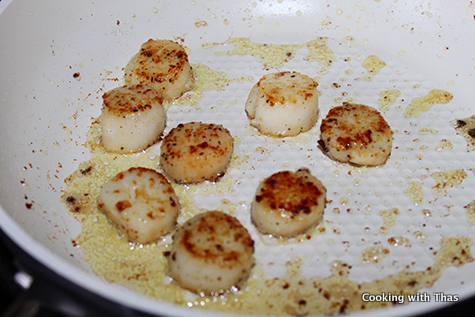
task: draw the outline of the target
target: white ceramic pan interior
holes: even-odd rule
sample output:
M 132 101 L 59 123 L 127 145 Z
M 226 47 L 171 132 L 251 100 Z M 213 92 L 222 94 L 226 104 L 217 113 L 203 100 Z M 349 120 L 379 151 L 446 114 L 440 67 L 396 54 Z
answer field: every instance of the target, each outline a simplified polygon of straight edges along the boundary
M 424 271 L 433 264 L 442 238 L 465 237 L 468 242 L 474 237 L 474 225 L 467 220 L 468 206 L 475 198 L 474 152 L 468 151 L 465 139 L 457 134 L 449 121 L 474 115 L 475 27 L 473 3 L 466 1 L 303 1 L 194 1 L 3 1 L 0 5 L 3 12 L 0 16 L 0 227 L 20 246 L 47 267 L 88 290 L 141 311 L 182 315 L 209 314 L 205 311 L 181 307 L 147 297 L 116 284 L 107 283 L 93 273 L 82 259 L 82 250 L 72 242 L 81 231 L 81 226 L 66 210 L 61 201 L 64 179 L 92 156 L 84 144 L 93 119 L 100 115 L 103 93 L 122 84 L 123 67 L 148 38 L 181 40 L 188 49 L 191 64 L 204 64 L 231 77 L 243 76 L 246 80 L 232 82 L 224 89 L 205 92 L 197 107 L 176 105 L 169 108 L 167 130 L 181 122 L 197 120 L 217 122 L 226 126 L 240 141 L 235 151 L 247 159 L 229 173 L 235 185 L 234 192 L 196 197 L 196 206 L 209 209 L 217 208 L 224 197 L 236 206 L 235 215 L 248 229 L 256 242 L 256 262 L 270 278 L 284 276 L 287 261 L 301 258 L 304 278 L 329 277 L 331 264 L 337 259 L 352 266 L 348 278 L 363 283 L 395 274 L 406 268 L 412 271 Z M 258 182 L 275 171 L 296 169 L 306 165 L 328 188 L 328 201 L 324 217 L 325 232 L 317 235 L 307 242 L 272 245 L 268 238 L 260 236 L 249 220 L 249 206 Z M 262 136 L 250 126 L 244 110 L 248 92 L 257 80 L 266 73 L 286 70 L 300 71 L 319 81 L 320 101 L 320 118 L 314 129 L 295 139 L 288 138 L 286 143 Z M 385 165 L 375 168 L 359 168 L 332 161 L 317 148 L 320 121 L 332 107 L 348 100 L 381 108 L 380 93 L 388 90 L 400 91 L 394 103 L 380 110 L 394 131 L 393 152 Z M 307 48 L 300 48 L 292 59 L 276 67 L 266 67 L 252 55 L 227 55 L 218 53 L 233 49 L 234 45 L 224 42 L 242 36 L 256 43 L 283 44 L 302 44 L 323 36 L 335 57 L 325 71 L 318 62 L 305 60 Z M 475 294 L 475 265 L 469 255 L 460 266 L 449 265 L 431 288 L 420 288 L 418 292 L 456 294 L 461 300 Z M 415 98 L 427 96 L 432 89 L 447 91 L 454 96 L 448 104 L 436 102 L 419 116 L 406 118 L 403 113 Z M 397 305 L 383 311 L 365 311 L 364 315 L 406 315 L 435 309 L 448 303 L 435 301 L 432 295 L 432 302 Z M 360 257 L 369 246 L 380 246 L 390 252 L 378 263 L 363 265 Z M 363 78 L 368 74 L 362 63 L 372 54 L 387 65 L 369 81 Z M 387 218 L 379 212 L 397 207 L 399 213 L 386 232 L 381 228 Z M 396 246 L 392 237 L 406 237 L 412 246 Z M 209 42 L 221 43 L 211 48 L 202 45 Z M 450 172 L 456 172 L 458 182 L 450 179 Z M 445 182 L 434 175 L 445 175 Z

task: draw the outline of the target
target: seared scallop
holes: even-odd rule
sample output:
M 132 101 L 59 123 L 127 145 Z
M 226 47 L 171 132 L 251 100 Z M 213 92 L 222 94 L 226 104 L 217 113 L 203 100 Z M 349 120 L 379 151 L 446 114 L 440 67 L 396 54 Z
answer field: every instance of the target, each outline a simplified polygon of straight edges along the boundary
M 233 150 L 233 138 L 228 130 L 221 125 L 215 124 L 207 124 L 199 122 L 188 122 L 190 123 L 180 124 L 169 132 L 162 141 L 160 163 L 165 174 L 173 181 L 186 184 L 202 182 L 206 180 L 211 181 L 215 181 L 224 175 L 231 158 Z
M 112 222 L 116 225 L 118 229 L 126 234 L 129 241 L 143 244 L 156 241 L 162 236 L 167 234 L 175 227 L 177 218 L 179 213 L 179 205 L 178 200 L 173 188 L 167 179 L 161 174 L 154 170 L 145 168 L 138 167 L 127 170 L 118 174 L 104 184 L 97 199 L 98 205 L 107 215 Z
M 384 164 L 390 155 L 392 148 L 392 132 L 390 127 L 379 111 L 369 106 L 344 102 L 342 106 L 338 106 L 331 109 L 322 123 L 320 128 L 321 132 L 321 139 L 319 142 L 323 149 L 329 157 L 341 162 L 346 162 L 358 165 L 374 166 Z
M 265 179 L 258 187 L 251 208 L 251 218 L 253 223 L 260 232 L 278 237 L 292 237 L 304 233 L 317 225 L 322 218 L 326 202 L 326 189 L 320 181 L 316 177 L 312 175 L 308 169 L 302 168 L 295 172 L 285 171 L 278 172 Z
M 263 76 L 254 86 L 251 90 L 245 106 L 245 110 L 250 120 L 251 125 L 255 127 L 262 133 L 268 135 L 281 137 L 294 136 L 311 129 L 315 124 L 318 118 L 318 93 L 317 88 L 318 84 L 308 76 L 295 72 L 279 72 Z
M 457 134 L 464 137 L 467 143 L 467 151 L 474 151 L 475 149 L 475 115 L 472 115 L 472 116 L 464 118 L 451 120 L 450 123 L 455 129 Z
M 166 114 L 162 104 L 162 99 L 157 91 L 148 86 L 138 85 L 131 85 L 113 89 L 107 92 L 103 96 L 103 104 L 101 120 L 102 130 L 102 136 L 101 140 L 104 147 L 107 151 L 112 152 L 126 154 L 140 151 L 157 142 L 165 127 L 166 121 Z
M 254 263 L 254 242 L 247 231 L 236 218 L 224 213 L 216 211 L 210 211 L 198 215 L 184 223 L 173 236 L 172 250 L 168 258 L 168 273 L 180 286 L 198 294 L 213 295 L 223 294 L 233 288 L 239 288 L 246 280 Z
M 193 72 L 188 60 L 188 56 L 184 48 L 179 44 L 170 40 L 155 40 L 151 39 L 142 44 L 139 52 L 130 60 L 125 69 L 125 82 L 128 84 L 140 84 L 149 85 L 161 93 L 164 100 L 171 101 L 179 97 L 193 88 L 194 82 Z

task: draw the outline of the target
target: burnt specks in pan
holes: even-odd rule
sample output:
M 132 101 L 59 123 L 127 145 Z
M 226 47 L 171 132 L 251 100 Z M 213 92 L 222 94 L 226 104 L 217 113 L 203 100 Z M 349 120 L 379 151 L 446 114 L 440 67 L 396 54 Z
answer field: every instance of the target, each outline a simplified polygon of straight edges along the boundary
M 464 121 L 459 119 L 457 120 L 456 121 L 456 128 L 460 128 L 465 126 L 466 125 L 468 124 Z
M 87 206 L 87 202 L 89 197 L 89 194 L 85 193 L 81 195 L 69 195 L 63 198 L 65 204 L 68 208 L 68 210 L 74 213 L 80 213 L 82 209 L 86 206 Z
M 416 277 L 420 280 L 422 280 L 421 284 L 426 283 L 431 284 L 437 279 L 435 275 L 440 276 L 440 266 L 435 263 L 433 271 L 438 271 L 431 276 L 430 270 L 426 273 L 424 270 L 417 272 L 411 271 L 412 277 L 404 279 L 404 274 L 398 274 L 394 277 L 377 280 L 369 283 L 365 283 L 363 290 L 361 290 L 361 285 L 357 285 L 350 279 L 343 278 L 334 275 L 328 278 L 320 278 L 316 275 L 315 278 L 307 278 L 304 273 L 308 273 L 305 267 L 300 266 L 296 264 L 295 258 L 289 258 L 290 265 L 286 265 L 288 274 L 276 280 L 260 275 L 258 270 L 249 287 L 251 292 L 258 290 L 262 292 L 260 298 L 256 299 L 243 297 L 239 297 L 239 294 L 235 294 L 237 297 L 230 297 L 240 299 L 237 305 L 231 301 L 226 301 L 226 306 L 219 308 L 229 312 L 242 313 L 249 313 L 250 307 L 255 306 L 256 313 L 263 314 L 268 313 L 273 311 L 289 313 L 295 316 L 300 316 L 318 314 L 328 314 L 349 313 L 360 308 L 363 309 L 372 309 L 375 307 L 382 307 L 381 303 L 377 303 L 362 305 L 361 300 L 361 293 L 355 294 L 360 291 L 364 291 L 369 288 L 376 292 L 382 289 L 394 289 L 402 292 L 409 288 L 412 293 L 414 287 L 423 287 L 413 282 L 413 278 Z M 137 290 L 146 294 L 144 295 L 150 295 L 149 291 L 151 290 L 152 296 L 156 296 L 160 298 L 166 298 L 171 293 L 165 293 L 168 291 L 176 292 L 177 296 L 185 294 L 188 292 L 178 290 L 174 282 L 168 285 L 168 280 L 162 280 L 163 270 L 163 261 L 169 260 L 175 262 L 181 261 L 179 254 L 169 251 L 168 246 L 158 245 L 154 245 L 155 257 L 161 258 L 162 262 L 158 261 L 148 261 L 154 257 L 144 254 L 144 259 L 137 266 L 129 267 L 133 272 L 129 271 L 129 275 L 132 280 L 139 279 L 139 275 L 146 271 L 151 280 L 158 276 L 152 283 L 144 283 L 141 276 L 138 285 Z M 86 264 L 97 264 L 92 262 L 97 259 L 102 261 L 100 252 L 96 252 L 107 248 L 118 253 L 122 251 L 124 244 L 117 243 L 115 236 L 111 239 L 106 241 L 111 243 L 111 246 L 104 247 L 100 245 L 102 237 L 97 229 L 102 223 L 96 225 L 91 223 L 93 222 L 88 220 L 89 224 L 83 223 L 84 233 L 91 233 L 89 240 L 85 243 L 83 248 L 84 254 L 88 256 L 89 262 Z M 112 282 L 122 283 L 124 279 L 122 275 L 123 271 L 115 270 L 111 270 L 106 260 L 104 265 L 97 265 L 97 274 L 102 277 L 109 277 L 115 281 Z M 88 175 L 97 183 L 101 183 L 99 169 L 91 171 Z M 457 265 L 461 264 L 457 261 L 464 252 L 462 249 L 462 254 L 459 252 L 452 252 L 453 257 L 448 261 L 444 263 L 451 263 L 452 259 Z M 208 141 L 203 141 L 195 146 L 195 153 L 202 153 L 201 149 L 206 149 L 205 142 L 209 145 Z M 209 248 L 210 252 L 214 250 L 219 251 L 225 250 L 225 246 L 220 243 L 215 243 L 213 248 Z M 221 303 L 206 302 L 203 306 L 204 309 L 213 309 L 215 304 L 221 307 Z M 76 201 L 75 196 L 68 196 L 65 202 L 74 206 Z M 325 236 L 308 242 L 318 244 L 319 240 L 326 243 Z M 287 140 L 284 146 L 291 145 L 288 147 L 298 151 L 299 146 L 294 146 Z M 320 144 L 326 153 L 328 149 L 322 139 Z M 335 217 L 347 216 L 345 212 L 338 215 L 332 215 Z M 335 168 L 340 171 L 341 164 L 334 164 Z M 171 205 L 178 203 L 172 200 L 165 202 Z M 298 251 L 299 246 L 293 245 L 288 246 Z M 69 187 L 68 195 L 75 190 L 75 188 Z M 137 155 L 142 156 L 149 155 L 149 153 L 142 152 Z M 77 173 L 76 177 L 81 181 L 82 174 Z M 187 193 L 186 198 L 192 198 L 194 194 Z M 134 161 L 130 155 L 130 162 L 134 164 L 140 161 Z M 323 304 L 319 307 L 316 307 L 315 302 L 320 302 Z M 110 166 L 103 169 L 109 172 L 112 170 Z M 345 190 L 341 188 L 334 190 L 340 193 Z M 312 165 L 317 171 L 320 170 L 318 165 Z M 132 261 L 127 262 L 120 266 L 128 266 Z M 387 285 L 388 281 L 392 285 L 387 288 L 381 285 Z M 254 230 L 248 220 L 247 222 L 248 227 Z M 240 172 L 240 168 L 236 168 L 233 172 L 235 176 L 235 171 Z M 260 196 L 256 200 L 262 201 L 264 197 Z M 371 137 L 374 141 L 374 134 L 372 128 Z M 307 214 L 302 211 L 296 216 Z M 303 281 L 306 285 L 301 286 L 299 282 Z M 267 248 L 259 242 L 259 247 Z M 315 284 L 315 289 L 310 289 L 312 284 Z M 123 253 L 120 253 L 120 259 L 124 258 Z M 361 202 L 364 196 L 357 198 Z M 191 302 L 188 305 L 199 306 Z M 155 168 L 157 165 L 157 161 L 153 162 Z M 186 301 L 181 303 L 181 305 L 187 305 Z M 217 229 L 212 226 L 213 233 Z M 250 171 L 246 170 L 247 175 L 250 175 Z M 243 180 L 243 185 L 245 185 L 246 177 Z M 376 169 L 370 172 L 378 173 Z M 97 213 L 91 213 L 93 218 Z M 125 251 L 128 252 L 127 247 L 125 243 Z M 353 250 L 347 248 L 344 252 Z M 165 258 L 161 257 L 162 250 Z M 259 164 L 252 168 L 259 168 Z M 329 216 L 326 220 L 333 220 Z M 343 293 L 341 291 L 346 289 L 348 291 Z M 271 265 L 280 265 L 277 262 Z M 82 218 L 79 216 L 74 216 L 78 219 Z M 271 155 L 269 154 L 270 159 L 274 159 Z M 231 124 L 229 128 L 235 128 Z M 259 252 L 264 252 L 268 250 L 261 250 Z M 406 272 L 410 269 L 408 265 Z M 220 184 L 216 184 L 217 189 Z M 430 222 L 426 224 L 430 227 Z M 469 252 L 470 248 L 465 248 Z M 273 261 L 270 257 L 268 261 Z M 158 271 L 158 275 L 153 274 Z M 387 303 L 389 307 L 392 303 Z M 111 24 L 115 23 L 112 19 Z M 369 266 L 368 271 L 372 270 Z M 138 111 L 138 108 L 132 111 Z M 236 131 L 242 131 L 237 128 Z M 262 159 L 268 159 L 263 156 Z M 99 166 L 103 172 L 102 166 Z M 323 224 L 327 225 L 325 220 Z M 398 266 L 393 268 L 397 270 Z M 222 277 L 218 275 L 217 279 Z M 392 167 L 392 163 L 391 166 L 387 166 L 388 168 Z M 88 167 L 83 165 L 82 168 Z M 323 270 L 329 269 L 324 267 Z M 264 165 L 267 164 L 263 160 Z M 97 254 L 97 258 L 93 257 Z M 198 302 L 202 301 L 198 298 Z M 336 200 L 336 197 L 331 197 Z M 332 232 L 329 227 L 329 232 Z M 408 161 L 411 160 L 409 156 Z M 435 251 L 435 244 L 433 251 Z M 261 300 L 264 299 L 265 303 Z M 341 88 L 333 86 L 335 88 Z M 236 185 L 238 180 L 236 179 Z M 276 286 L 280 288 L 278 290 Z M 352 171 L 351 169 L 348 174 Z
M 81 170 L 80 173 L 85 176 L 89 174 L 93 169 L 93 168 L 94 167 L 90 166 L 86 168 Z

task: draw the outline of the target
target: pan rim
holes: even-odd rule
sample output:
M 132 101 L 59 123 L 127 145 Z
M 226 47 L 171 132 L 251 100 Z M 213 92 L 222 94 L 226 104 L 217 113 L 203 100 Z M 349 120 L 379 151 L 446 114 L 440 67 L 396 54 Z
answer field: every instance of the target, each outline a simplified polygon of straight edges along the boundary
M 184 307 L 178 307 L 172 304 L 152 299 L 136 293 L 114 284 L 109 284 L 105 281 L 101 280 L 98 276 L 84 272 L 65 260 L 56 255 L 34 239 L 9 216 L 0 204 L 0 229 L 22 250 L 47 269 L 84 290 L 89 293 L 98 295 L 113 303 L 119 304 L 137 311 L 149 314 L 156 315 L 162 313 L 166 313 L 171 316 L 225 316 L 226 314 L 218 313 L 206 310 L 188 309 Z M 421 314 L 430 313 L 443 308 L 450 306 L 451 302 L 436 302 L 429 306 L 422 302 L 407 305 L 395 306 L 384 309 L 376 309 L 368 311 L 361 311 L 350 313 L 350 315 L 375 317 L 380 315 L 384 311 L 385 316 L 416 316 Z M 464 285 L 457 291 L 460 296 L 460 301 L 466 300 L 473 296 L 473 288 L 468 285 Z

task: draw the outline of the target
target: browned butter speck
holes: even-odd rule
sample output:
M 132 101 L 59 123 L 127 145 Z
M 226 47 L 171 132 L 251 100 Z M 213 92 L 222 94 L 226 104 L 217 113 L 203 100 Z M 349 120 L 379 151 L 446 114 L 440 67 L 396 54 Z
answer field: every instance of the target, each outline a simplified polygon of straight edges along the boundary
M 379 294 L 383 292 L 403 295 L 414 294 L 420 289 L 430 287 L 438 280 L 446 268 L 453 266 L 461 266 L 474 260 L 470 250 L 473 243 L 471 237 L 446 237 L 440 240 L 441 248 L 436 251 L 433 264 L 424 270 L 412 271 L 408 267 L 398 273 L 366 283 L 357 283 L 350 278 L 351 265 L 336 260 L 330 268 L 331 276 L 324 278 L 316 276 L 309 278 L 302 275 L 303 259 L 298 257 L 289 259 L 286 274 L 280 278 L 268 278 L 261 264 L 255 266 L 248 281 L 242 288 L 233 293 L 217 297 L 201 297 L 182 289 L 165 274 L 167 262 L 165 255 L 170 253 L 170 238 L 166 237 L 157 243 L 144 245 L 129 243 L 125 237 L 121 236 L 97 205 L 96 200 L 102 185 L 114 175 L 133 166 L 159 169 L 159 156 L 149 150 L 128 156 L 110 154 L 104 151 L 99 143 L 100 134 L 97 121 L 89 133 L 87 145 L 95 156 L 90 160 L 81 163 L 77 170 L 65 180 L 66 185 L 63 195 L 63 202 L 73 217 L 82 224 L 81 232 L 73 244 L 81 248 L 84 261 L 94 273 L 108 282 L 120 284 L 140 294 L 183 306 L 238 314 L 303 316 L 308 315 L 328 315 L 391 306 L 392 302 L 362 302 L 363 293 Z M 223 74 L 212 71 L 204 65 L 198 67 L 194 65 L 194 69 L 201 72 L 201 77 L 197 79 L 193 97 L 186 96 L 175 103 L 193 105 L 200 111 L 197 98 L 202 97 L 203 91 L 224 89 L 230 81 L 247 79 L 233 79 Z M 304 44 L 310 52 L 307 58 L 321 63 L 323 74 L 334 58 L 333 53 L 327 46 L 324 39 L 317 39 Z M 202 210 L 194 208 L 192 201 L 196 192 L 184 190 L 175 184 L 183 209 L 182 222 Z M 256 44 L 244 39 L 233 39 L 226 42 L 236 44 L 236 49 L 228 54 L 252 54 L 252 49 L 259 53 L 263 44 Z M 273 45 L 273 52 L 280 56 L 279 63 L 292 58 L 296 49 L 303 45 L 293 47 Z M 223 179 L 215 185 L 217 191 L 232 192 L 232 180 Z M 454 179 L 464 178 L 443 174 L 434 176 L 452 180 L 444 185 L 439 185 L 437 189 L 441 190 L 458 184 Z M 392 225 L 395 219 L 382 215 L 386 221 L 384 231 Z M 233 206 L 226 205 L 226 213 L 234 213 Z M 265 68 L 273 64 L 269 61 L 261 60 Z M 467 209 L 473 219 L 471 204 Z M 214 76 L 213 80 L 205 76 Z M 392 209 L 394 218 L 397 214 Z

